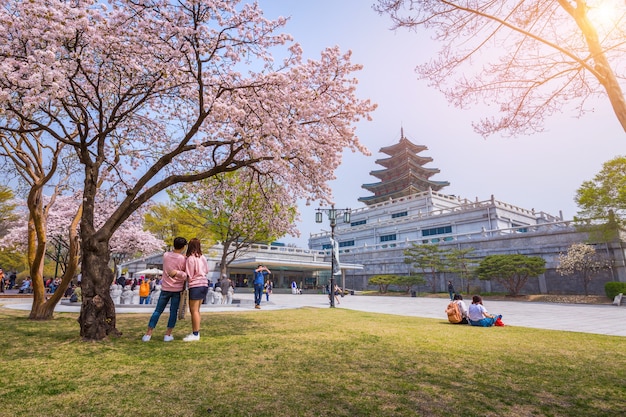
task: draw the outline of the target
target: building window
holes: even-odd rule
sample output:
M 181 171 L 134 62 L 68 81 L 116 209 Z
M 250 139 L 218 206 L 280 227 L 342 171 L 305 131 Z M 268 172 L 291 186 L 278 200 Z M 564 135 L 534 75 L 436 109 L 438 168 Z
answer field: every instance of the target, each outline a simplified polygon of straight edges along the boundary
M 518 228 L 514 231 L 517 233 L 526 233 L 528 232 L 528 228 L 522 226 L 528 226 L 526 225 L 513 223 L 512 226 L 514 228 Z
M 322 250 L 328 250 L 332 249 L 332 245 L 330 244 L 323 244 L 322 246 Z
M 355 246 L 355 242 L 354 240 L 350 240 L 350 241 L 339 242 L 339 247 L 342 247 Z
M 404 217 L 408 215 L 408 212 L 406 211 L 402 211 L 404 212 L 393 213 L 391 217 L 394 218 Z
M 365 225 L 367 221 L 365 220 L 358 220 L 360 221 L 351 222 L 351 227 L 355 226 L 364 225 Z
M 388 234 L 390 235 L 386 235 L 380 236 L 380 242 L 396 241 L 396 234 Z
M 445 227 L 440 227 L 427 229 L 423 229 L 422 232 L 422 236 L 430 236 L 444 234 L 451 234 L 452 232 L 452 227 L 450 226 L 443 226 Z

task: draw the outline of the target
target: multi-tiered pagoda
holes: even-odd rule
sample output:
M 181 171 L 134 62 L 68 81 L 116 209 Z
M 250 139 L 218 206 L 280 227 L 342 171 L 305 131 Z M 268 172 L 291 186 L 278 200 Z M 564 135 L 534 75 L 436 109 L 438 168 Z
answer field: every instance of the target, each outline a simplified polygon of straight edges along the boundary
M 435 168 L 423 168 L 425 164 L 432 162 L 432 158 L 419 156 L 418 153 L 427 150 L 426 146 L 415 144 L 403 136 L 403 130 L 401 130 L 401 137 L 398 143 L 390 146 L 381 148 L 380 152 L 387 154 L 389 158 L 379 159 L 375 162 L 385 168 L 379 170 L 371 171 L 370 174 L 380 179 L 380 182 L 362 185 L 363 188 L 375 194 L 371 196 L 358 198 L 360 201 L 368 205 L 376 204 L 390 199 L 394 199 L 429 190 L 437 191 L 450 184 L 446 181 L 433 181 L 428 178 L 441 171 Z

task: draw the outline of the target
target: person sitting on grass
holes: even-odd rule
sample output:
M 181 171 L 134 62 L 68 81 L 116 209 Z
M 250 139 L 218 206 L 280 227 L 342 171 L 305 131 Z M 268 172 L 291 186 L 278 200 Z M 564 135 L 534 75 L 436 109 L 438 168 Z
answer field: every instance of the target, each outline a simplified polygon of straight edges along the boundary
M 498 316 L 490 314 L 483 305 L 481 296 L 474 295 L 472 299 L 472 303 L 469 307 L 469 323 L 473 326 L 490 327 L 494 325 L 497 319 L 503 317 L 500 315 Z
M 70 298 L 70 302 L 82 303 L 82 297 L 81 282 L 78 282 L 76 286 L 75 285 L 74 290 Z
M 463 298 L 461 294 L 454 294 L 453 298 L 453 302 L 459 306 L 461 313 L 462 317 L 462 321 L 458 324 L 468 324 L 468 308 L 463 300 Z
M 21 288 L 20 286 L 19 292 L 20 294 L 25 293 L 30 293 L 31 291 L 31 284 L 30 277 L 26 277 L 22 283 Z

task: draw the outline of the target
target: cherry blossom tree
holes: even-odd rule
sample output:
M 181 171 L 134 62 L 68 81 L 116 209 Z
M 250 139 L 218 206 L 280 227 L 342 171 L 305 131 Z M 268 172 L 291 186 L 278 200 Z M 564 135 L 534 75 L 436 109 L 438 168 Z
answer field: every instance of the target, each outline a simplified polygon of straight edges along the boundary
M 224 274 L 228 265 L 239 256 L 253 243 L 269 243 L 287 234 L 297 235 L 299 233 L 295 226 L 296 208 L 290 205 L 293 201 L 270 175 L 262 176 L 252 169 L 245 168 L 234 172 L 221 174 L 197 183 L 187 184 L 172 194 L 177 205 L 187 210 L 191 210 L 199 214 L 196 218 L 201 218 L 205 221 L 200 227 L 211 232 L 213 238 L 223 246 L 220 263 L 221 267 L 220 274 Z
M 32 280 L 33 301 L 29 318 L 39 320 L 52 318 L 54 308 L 61 298 L 63 291 L 54 294 L 47 300 L 44 285 L 44 263 L 48 244 L 47 221 L 49 212 L 57 197 L 70 186 L 72 176 L 76 173 L 63 143 L 49 144 L 41 140 L 43 132 L 31 130 L 27 122 L 18 122 L 20 130 L 11 129 L 0 132 L 0 155 L 18 176 L 18 183 L 26 189 L 26 200 L 25 227 L 20 236 L 27 238 L 25 249 L 29 270 L 29 274 Z M 71 227 L 62 232 L 68 242 L 66 267 L 62 278 L 60 288 L 66 288 L 78 267 L 78 238 L 76 227 L 80 218 L 79 208 L 74 206 L 74 212 L 65 214 L 67 219 L 71 219 Z M 44 195 L 45 188 L 52 189 L 47 199 Z M 50 117 L 42 122 L 50 125 Z M 12 236 L 16 243 L 22 238 Z
M 484 136 L 499 132 L 514 135 L 542 131 L 545 118 L 574 105 L 577 117 L 588 111 L 587 100 L 599 94 L 608 97 L 618 121 L 626 132 L 626 101 L 623 91 L 626 74 L 626 4 L 621 0 L 557 0 L 523 1 L 496 0 L 487 2 L 444 0 L 378 0 L 375 8 L 379 13 L 391 16 L 395 28 L 417 29 L 423 27 L 441 46 L 439 54 L 428 62 L 417 67 L 417 73 L 441 91 L 450 102 L 461 109 L 480 102 L 494 107 L 498 115 L 485 118 L 474 123 L 474 129 Z
M 150 232 L 143 229 L 143 210 L 139 210 L 126 220 L 121 228 L 114 233 L 110 241 L 110 251 L 114 254 L 120 253 L 128 255 L 141 254 L 148 254 L 158 251 L 162 251 L 165 247 L 165 243 Z M 79 207 L 77 195 L 57 196 L 53 206 L 50 197 L 44 196 L 44 204 L 50 207 L 47 222 L 47 234 L 50 236 L 64 238 Z M 14 245 L 23 250 L 27 250 L 27 232 L 28 228 L 26 204 L 22 201 L 22 219 L 15 222 L 0 241 L 0 247 L 7 247 Z M 109 211 L 115 208 L 109 203 L 102 202 L 97 206 L 96 219 L 96 224 L 102 224 L 108 217 Z
M 559 256 L 559 265 L 556 271 L 561 275 L 569 275 L 580 274 L 585 291 L 585 295 L 589 295 L 588 286 L 591 281 L 596 274 L 608 266 L 606 260 L 603 260 L 597 252 L 594 246 L 583 243 L 575 243 L 570 246 L 565 254 L 561 253 Z
M 65 290 L 75 275 L 80 258 L 79 225 L 76 214 L 80 212 L 80 194 L 74 195 L 57 195 L 53 197 L 44 195 L 42 199 L 43 206 L 46 207 L 46 218 L 44 223 L 46 231 L 47 255 L 61 264 L 61 268 L 64 273 L 57 292 L 48 298 L 43 297 L 41 304 L 33 303 L 30 317 L 36 319 L 46 319 L 51 318 L 54 310 Z M 114 260 L 113 271 L 117 265 L 115 261 L 132 255 L 153 253 L 164 249 L 165 243 L 149 232 L 143 230 L 142 218 L 143 210 L 138 210 L 124 222 L 123 226 L 114 233 L 110 241 L 110 251 Z M 5 236 L 0 239 L 0 248 L 16 248 L 23 251 L 29 251 L 31 244 L 28 231 L 30 227 L 29 210 L 24 201 L 21 207 L 22 218 L 14 223 Z M 107 219 L 109 214 L 114 208 L 110 201 L 100 201 L 96 213 L 96 224 L 100 225 Z M 67 241 L 68 230 L 78 240 L 74 250 Z M 58 255 L 57 244 L 62 246 L 62 256 Z M 43 274 L 39 280 L 43 283 Z M 41 267 L 43 271 L 43 259 Z
M 165 242 L 158 238 L 148 231 L 144 230 L 142 225 L 138 220 L 137 216 L 133 216 L 124 223 L 123 227 L 119 228 L 113 235 L 110 241 L 110 251 L 114 260 L 113 269 L 115 272 L 119 263 L 124 260 L 138 254 L 150 254 L 163 251 L 166 247 Z
M 351 75 L 361 67 L 350 62 L 350 53 L 341 53 L 337 47 L 324 50 L 318 60 L 304 59 L 300 46 L 280 31 L 286 19 L 266 20 L 257 4 L 241 4 L 233 0 L 194 0 L 175 2 L 152 0 L 137 2 L 130 0 L 63 2 L 1 0 L 0 22 L 0 98 L 0 133 L 41 133 L 41 143 L 63 144 L 73 150 L 82 168 L 82 211 L 80 229 L 82 248 L 83 298 L 79 320 L 83 340 L 99 340 L 121 334 L 116 326 L 115 309 L 108 290 L 113 277 L 109 265 L 111 236 L 132 213 L 160 192 L 175 184 L 192 182 L 251 166 L 261 175 L 277 171 L 288 196 L 293 199 L 329 199 L 329 183 L 345 149 L 367 153 L 356 137 L 354 123 L 368 118 L 375 105 L 356 97 L 357 80 Z M 104 198 L 99 189 L 116 190 L 116 208 L 100 226 L 95 222 L 97 200 Z

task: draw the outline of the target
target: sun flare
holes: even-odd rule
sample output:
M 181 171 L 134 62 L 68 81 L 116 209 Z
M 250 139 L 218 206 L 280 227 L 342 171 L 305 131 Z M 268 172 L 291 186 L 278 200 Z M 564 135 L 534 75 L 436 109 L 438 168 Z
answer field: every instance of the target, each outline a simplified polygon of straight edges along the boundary
M 589 19 L 600 28 L 607 30 L 612 30 L 626 25 L 625 17 L 626 15 L 626 2 L 623 0 L 592 0 L 587 2 Z

